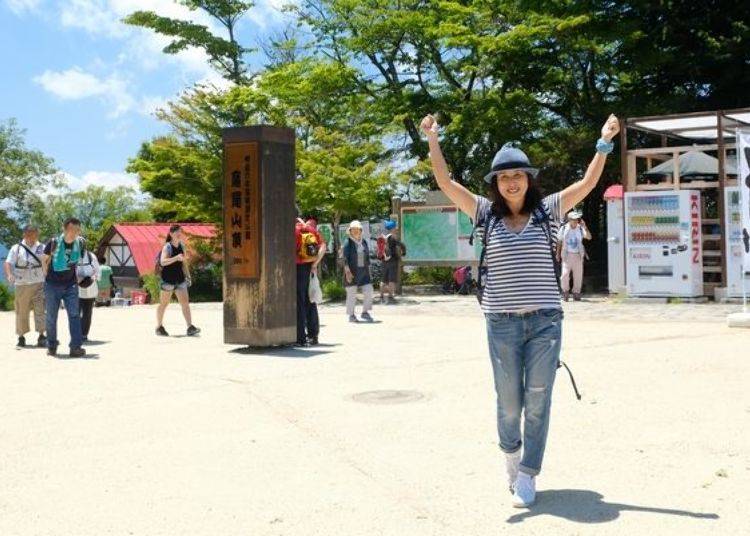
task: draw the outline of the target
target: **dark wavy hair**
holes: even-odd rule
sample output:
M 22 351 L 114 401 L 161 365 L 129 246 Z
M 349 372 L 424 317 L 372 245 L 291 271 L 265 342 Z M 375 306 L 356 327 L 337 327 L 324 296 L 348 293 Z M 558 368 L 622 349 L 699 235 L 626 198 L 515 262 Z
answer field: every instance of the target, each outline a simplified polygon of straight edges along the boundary
M 511 214 L 511 211 L 502 195 L 500 194 L 496 178 L 493 178 L 488 187 L 488 197 L 492 203 L 491 209 L 494 215 L 499 218 L 503 218 L 507 215 Z M 543 193 L 537 184 L 536 180 L 527 174 L 528 180 L 528 187 L 525 195 L 524 204 L 521 212 L 531 214 L 541 204 L 543 197 Z
M 173 224 L 175 225 L 170 226 L 169 232 L 166 237 L 166 241 L 164 242 L 168 243 L 171 242 L 172 238 L 171 234 L 181 229 L 181 226 L 177 224 Z

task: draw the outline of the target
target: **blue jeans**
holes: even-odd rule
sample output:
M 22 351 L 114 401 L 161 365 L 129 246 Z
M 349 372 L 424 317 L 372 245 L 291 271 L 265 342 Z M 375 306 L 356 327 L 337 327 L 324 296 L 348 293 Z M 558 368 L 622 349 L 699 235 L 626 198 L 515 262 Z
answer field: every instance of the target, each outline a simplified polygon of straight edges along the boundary
M 79 294 L 77 285 L 60 286 L 45 282 L 46 320 L 46 328 L 48 340 L 48 348 L 52 349 L 57 347 L 59 344 L 57 337 L 57 321 L 61 300 L 64 304 L 68 319 L 69 329 L 71 338 L 70 349 L 76 349 L 82 347 L 82 340 L 81 321 L 79 307 Z
M 497 397 L 497 424 L 501 450 L 507 453 L 515 452 L 524 447 L 520 468 L 525 474 L 536 475 L 540 472 L 548 434 L 552 390 L 558 365 L 561 346 L 561 327 L 563 312 L 557 309 L 544 309 L 524 314 L 491 313 L 485 314 L 491 360 Z M 524 422 L 522 437 L 521 428 L 522 409 Z

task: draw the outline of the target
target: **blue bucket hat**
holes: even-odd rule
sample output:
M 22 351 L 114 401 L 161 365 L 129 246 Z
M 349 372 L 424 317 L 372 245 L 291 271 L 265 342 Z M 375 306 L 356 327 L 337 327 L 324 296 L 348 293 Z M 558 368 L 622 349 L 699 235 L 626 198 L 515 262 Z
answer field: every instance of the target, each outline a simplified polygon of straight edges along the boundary
M 492 162 L 491 171 L 485 175 L 484 179 L 486 183 L 491 183 L 496 174 L 501 171 L 511 169 L 519 169 L 529 174 L 532 178 L 536 178 L 538 172 L 538 168 L 532 167 L 528 157 L 522 150 L 514 146 L 510 143 L 506 143 L 496 154 Z
M 397 223 L 395 221 L 391 220 L 386 220 L 384 224 L 385 229 L 390 231 L 391 230 L 395 229 L 397 227 Z

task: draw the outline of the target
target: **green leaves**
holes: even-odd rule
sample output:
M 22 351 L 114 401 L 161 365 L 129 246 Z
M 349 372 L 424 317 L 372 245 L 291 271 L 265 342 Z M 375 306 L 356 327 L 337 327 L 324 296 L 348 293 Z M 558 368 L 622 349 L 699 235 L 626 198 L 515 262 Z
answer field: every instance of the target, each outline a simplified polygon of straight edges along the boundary
M 214 19 L 227 33 L 227 38 L 217 36 L 206 26 L 192 22 L 160 16 L 151 11 L 137 11 L 126 17 L 124 23 L 149 29 L 166 36 L 174 38 L 163 50 L 168 54 L 176 54 L 190 47 L 201 49 L 206 53 L 212 66 L 225 78 L 236 84 L 241 84 L 247 81 L 247 66 L 242 57 L 253 49 L 244 48 L 237 42 L 235 34 L 238 21 L 255 3 L 230 0 L 184 0 L 180 2 L 193 10 L 201 10 Z
M 42 153 L 27 147 L 24 139 L 25 131 L 18 127 L 17 123 L 13 118 L 0 123 L 0 201 L 0 242 L 7 244 L 17 241 L 21 227 L 32 220 L 33 215 L 30 208 L 43 190 L 57 183 L 53 174 L 55 170 L 53 160 Z

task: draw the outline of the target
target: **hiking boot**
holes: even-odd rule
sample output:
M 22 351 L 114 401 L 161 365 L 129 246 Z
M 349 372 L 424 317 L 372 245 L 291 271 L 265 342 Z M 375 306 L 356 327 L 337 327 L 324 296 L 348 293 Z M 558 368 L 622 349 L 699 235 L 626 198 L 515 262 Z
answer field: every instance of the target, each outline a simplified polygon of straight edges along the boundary
M 51 346 L 53 347 L 48 347 L 47 354 L 49 356 L 56 357 L 57 355 L 57 346 Z
M 359 321 L 359 319 L 354 315 L 350 315 L 349 318 L 349 322 L 354 323 L 358 323 Z
M 507 474 L 510 493 L 514 494 L 514 485 L 518 477 L 519 471 L 519 467 L 522 456 L 522 450 L 520 449 L 512 453 L 505 453 L 505 461 Z
M 73 358 L 83 357 L 86 355 L 86 351 L 83 348 L 79 347 L 77 348 L 72 348 L 70 351 L 70 357 Z
M 193 325 L 190 325 L 187 329 L 187 335 L 189 336 L 193 336 L 198 334 L 201 330 Z
M 309 345 L 314 346 L 315 346 L 319 345 L 319 341 L 317 336 L 313 337 L 309 337 L 307 341 Z
M 19 336 L 18 338 L 17 347 L 21 347 L 22 348 L 26 346 L 25 336 Z
M 47 345 L 47 339 L 45 335 L 44 334 L 40 334 L 37 341 L 37 347 L 46 347 Z
M 524 508 L 529 507 L 534 504 L 536 495 L 535 484 L 535 477 L 519 471 L 516 481 L 513 486 L 514 491 L 512 501 L 512 505 L 517 508 Z
M 581 295 L 579 294 L 574 294 L 574 301 L 581 301 Z
M 293 345 L 296 347 L 308 347 L 309 345 L 308 341 L 306 340 L 299 340 Z
M 563 298 L 565 302 L 568 302 L 569 300 L 569 292 L 563 292 Z
M 156 330 L 156 335 L 159 336 L 163 336 L 168 337 L 169 335 L 168 333 L 163 326 L 159 326 Z
M 87 343 L 89 339 L 88 338 L 87 336 L 82 336 L 82 341 L 83 343 Z
M 361 316 L 361 319 L 364 321 L 369 323 L 373 323 L 374 321 L 374 319 L 372 317 L 369 313 L 370 312 L 363 312 Z

